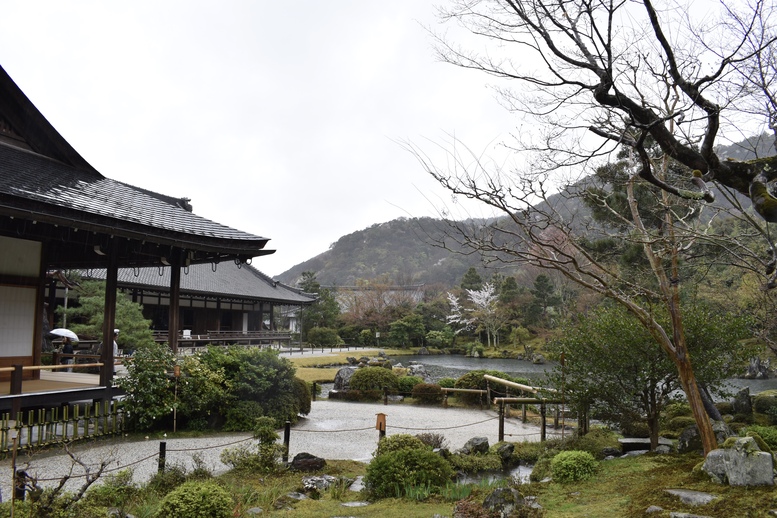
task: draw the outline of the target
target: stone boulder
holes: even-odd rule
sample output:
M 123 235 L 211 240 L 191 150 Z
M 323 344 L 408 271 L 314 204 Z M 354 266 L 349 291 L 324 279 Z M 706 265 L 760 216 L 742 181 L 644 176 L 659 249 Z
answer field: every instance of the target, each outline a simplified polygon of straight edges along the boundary
M 710 476 L 712 480 L 718 483 L 734 486 L 751 486 L 774 485 L 774 473 L 773 458 L 771 454 L 761 451 L 753 437 L 743 437 L 736 440 L 733 447 L 714 450 L 708 454 L 701 469 Z
M 303 487 L 306 492 L 325 491 L 335 484 L 340 483 L 344 484 L 345 486 L 349 486 L 354 482 L 352 479 L 335 477 L 330 475 L 322 475 L 318 476 L 307 476 L 302 478 L 302 483 Z
M 415 362 L 411 362 L 408 368 L 408 375 L 413 376 L 420 378 L 426 383 L 433 383 L 434 380 L 427 371 L 425 366 L 423 364 Z
M 753 411 L 752 402 L 750 395 L 750 391 L 749 387 L 745 387 L 736 394 L 732 403 L 732 410 L 734 414 L 751 415 Z
M 703 448 L 697 426 L 692 425 L 683 430 L 678 439 L 677 449 L 679 453 L 702 452 Z M 727 438 L 735 435 L 727 425 L 721 421 L 714 421 L 712 425 L 718 444 L 722 444 Z
M 317 471 L 326 466 L 326 460 L 305 452 L 301 452 L 295 456 L 290 465 L 290 469 L 298 471 Z
M 503 464 L 509 463 L 512 456 L 514 452 L 515 445 L 511 443 L 502 443 L 497 448 L 497 452 Z
M 489 448 L 489 443 L 487 437 L 474 437 L 467 441 L 460 451 L 458 452 L 464 454 L 484 454 L 488 452 Z
M 769 359 L 762 360 L 760 357 L 754 357 L 750 359 L 747 371 L 744 376 L 745 379 L 770 379 L 774 374 L 771 368 L 770 361 Z
M 339 369 L 335 377 L 333 389 L 337 391 L 344 390 L 348 390 L 351 378 L 357 367 L 347 366 Z

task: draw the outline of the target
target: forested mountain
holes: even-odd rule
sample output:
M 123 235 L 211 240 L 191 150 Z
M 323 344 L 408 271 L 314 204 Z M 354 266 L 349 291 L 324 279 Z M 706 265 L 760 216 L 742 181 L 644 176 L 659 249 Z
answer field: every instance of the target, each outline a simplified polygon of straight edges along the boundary
M 445 221 L 432 218 L 401 218 L 388 222 L 375 224 L 342 237 L 326 251 L 288 270 L 277 277 L 279 281 L 294 286 L 305 271 L 314 272 L 318 281 L 325 286 L 347 286 L 356 284 L 360 280 L 371 280 L 380 278 L 385 282 L 398 285 L 419 284 L 441 284 L 447 286 L 457 285 L 470 267 L 474 267 L 487 275 L 478 253 L 463 254 L 454 252 L 458 249 L 450 239 L 445 239 L 446 233 L 451 231 Z M 763 135 L 742 142 L 719 148 L 720 156 L 741 160 L 774 154 L 773 139 Z M 589 218 L 589 213 L 580 199 L 568 194 L 582 189 L 585 179 L 575 185 L 568 187 L 566 195 L 553 195 L 547 200 L 568 220 L 573 219 L 578 224 L 584 224 Z M 467 220 L 468 225 L 486 225 L 494 222 L 485 220 Z M 443 241 L 451 250 L 434 245 Z M 506 275 L 514 273 L 510 269 L 499 272 Z M 717 204 L 726 204 L 719 195 Z
M 399 285 L 440 283 L 449 286 L 457 284 L 470 266 L 481 267 L 480 258 L 477 254 L 466 255 L 450 251 L 433 244 L 444 239 L 447 226 L 444 221 L 432 218 L 400 218 L 389 222 L 375 224 L 363 230 L 357 231 L 342 237 L 325 252 L 294 267 L 278 276 L 278 280 L 293 286 L 305 271 L 315 272 L 317 280 L 323 285 L 340 286 L 354 285 L 361 279 L 385 278 L 386 282 Z M 471 221 L 472 224 L 486 224 L 486 221 Z

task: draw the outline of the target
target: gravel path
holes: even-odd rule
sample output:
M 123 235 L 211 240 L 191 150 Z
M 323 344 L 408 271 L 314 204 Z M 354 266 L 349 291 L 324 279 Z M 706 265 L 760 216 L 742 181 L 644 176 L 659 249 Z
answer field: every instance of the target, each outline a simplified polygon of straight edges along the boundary
M 351 459 L 368 463 L 377 444 L 379 432 L 375 427 L 377 413 L 386 413 L 387 435 L 402 433 L 416 434 L 425 432 L 442 434 L 447 440 L 450 450 L 461 448 L 470 438 L 478 436 L 487 437 L 492 445 L 498 438 L 498 417 L 496 411 L 449 408 L 435 408 L 410 405 L 390 405 L 320 400 L 312 403 L 312 412 L 292 427 L 289 448 L 291 460 L 297 453 L 306 452 L 327 459 Z M 109 460 L 108 469 L 115 472 L 128 466 L 133 469 L 135 482 L 144 482 L 157 471 L 160 440 L 132 441 L 122 438 L 78 443 L 71 447 L 77 457 L 93 469 L 103 460 Z M 207 467 L 217 473 L 228 469 L 219 459 L 221 451 L 244 444 L 253 445 L 250 434 L 220 434 L 201 438 L 166 438 L 167 465 L 181 465 L 190 470 L 194 465 L 193 458 L 196 454 Z M 53 485 L 72 468 L 72 460 L 59 449 L 29 457 L 20 453 L 16 465 L 42 481 L 44 485 Z M 505 437 L 507 441 L 539 440 L 539 426 L 525 425 L 515 419 L 507 419 L 505 423 Z M 5 500 L 11 497 L 12 465 L 10 458 L 0 462 L 0 489 Z M 73 471 L 74 477 L 66 486 L 74 490 L 83 482 L 83 469 L 78 465 Z M 548 437 L 553 432 L 549 426 Z

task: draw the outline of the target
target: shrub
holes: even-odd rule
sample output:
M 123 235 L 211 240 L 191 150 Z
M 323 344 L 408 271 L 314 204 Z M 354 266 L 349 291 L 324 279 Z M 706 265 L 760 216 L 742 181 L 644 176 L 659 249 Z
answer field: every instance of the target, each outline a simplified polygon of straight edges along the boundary
M 551 473 L 554 481 L 563 483 L 579 481 L 590 479 L 596 473 L 596 461 L 590 453 L 582 451 L 571 450 L 558 453 L 551 461 Z
M 772 451 L 777 451 L 777 427 L 771 427 L 752 425 L 754 426 L 748 426 L 746 429 L 747 434 L 754 433 L 760 436 L 763 441 L 767 444 Z
M 666 406 L 663 413 L 664 419 L 668 421 L 676 417 L 685 416 L 692 416 L 692 412 L 689 404 L 684 402 L 678 402 L 676 403 L 672 403 Z
M 172 466 L 168 464 L 164 471 L 155 473 L 148 482 L 146 487 L 161 496 L 166 495 L 187 481 L 185 467 L 176 464 Z
M 551 476 L 551 457 L 544 457 L 537 460 L 529 476 L 529 480 L 532 482 L 539 482 L 548 477 Z
M 398 434 L 394 435 L 388 436 L 379 441 L 377 449 L 374 453 L 374 458 L 391 452 L 410 449 L 411 450 L 428 450 L 432 449 L 419 438 L 408 434 Z
M 412 397 L 418 402 L 424 404 L 438 404 L 442 402 L 444 395 L 441 386 L 436 384 L 419 383 L 412 388 Z
M 549 439 L 544 442 L 530 441 L 524 441 L 519 443 L 515 443 L 515 448 L 513 454 L 514 459 L 522 463 L 535 463 L 541 458 L 545 456 L 552 457 L 561 449 L 562 443 L 561 439 Z
M 456 471 L 458 471 L 470 474 L 486 471 L 497 471 L 502 469 L 502 461 L 500 456 L 495 453 L 489 453 L 487 454 L 456 454 L 452 455 L 447 459 Z
M 136 349 L 132 360 L 127 367 L 127 376 L 117 378 L 116 384 L 127 392 L 122 402 L 131 427 L 141 431 L 150 430 L 158 427 L 162 418 L 170 416 L 174 401 L 173 384 L 168 376 L 168 372 L 173 371 L 174 357 L 168 345 L 152 343 Z
M 182 485 L 170 493 L 163 499 L 155 516 L 159 518 L 231 518 L 232 514 L 233 504 L 231 496 L 226 489 L 211 481 L 191 481 Z
M 768 414 L 771 409 L 777 407 L 777 391 L 770 390 L 760 393 L 753 398 L 753 410 L 759 413 Z
M 439 386 L 443 388 L 454 388 L 455 386 L 456 381 L 454 378 L 446 377 L 442 377 L 438 382 Z
M 514 379 L 503 372 L 492 370 L 474 370 L 462 376 L 456 380 L 454 388 L 465 389 L 471 389 L 486 390 L 488 386 L 488 382 L 483 375 L 489 375 L 512 381 L 529 384 L 527 380 L 520 380 Z M 475 393 L 460 393 L 456 395 L 460 400 L 468 404 L 478 404 L 482 401 L 485 401 L 485 396 Z
M 226 412 L 226 420 L 222 430 L 229 432 L 241 432 L 253 430 L 256 418 L 260 417 L 263 412 L 262 406 L 256 401 L 238 401 L 230 405 Z
M 625 422 L 621 424 L 622 432 L 626 437 L 643 438 L 650 438 L 650 431 L 647 423 L 643 422 L 635 421 L 630 422 Z
M 134 498 L 139 495 L 139 489 L 133 482 L 133 472 L 127 468 L 114 474 L 109 475 L 103 478 L 103 483 L 95 486 L 91 488 L 87 495 L 89 503 L 93 505 L 99 505 L 107 507 L 114 507 L 123 508 Z
M 431 492 L 438 492 L 453 477 L 453 471 L 449 463 L 440 456 L 427 449 L 403 449 L 376 456 L 369 465 L 364 479 L 367 490 L 373 497 L 381 498 L 386 497 L 400 497 L 405 495 L 410 488 L 421 486 L 425 487 Z
M 338 345 L 343 342 L 342 341 L 336 330 L 331 328 L 323 327 L 314 327 L 307 332 L 307 341 L 312 344 L 317 346 L 328 347 Z
M 397 378 L 398 392 L 403 395 L 409 395 L 412 393 L 415 386 L 423 383 L 423 381 L 420 377 L 414 376 L 402 376 Z
M 729 402 L 719 402 L 715 404 L 715 405 L 719 412 L 723 415 L 727 414 L 732 415 L 734 412 L 734 407 L 733 403 Z
M 305 381 L 295 376 L 293 380 L 294 386 L 294 390 L 299 410 L 299 414 L 306 415 L 310 413 L 312 406 L 312 391 L 310 385 Z
M 690 416 L 677 416 L 668 421 L 666 428 L 672 431 L 681 431 L 688 427 L 696 424 L 694 418 Z
M 395 374 L 391 370 L 380 367 L 364 367 L 356 370 L 351 377 L 349 387 L 350 389 L 366 391 L 372 390 L 375 391 L 382 391 L 384 387 L 388 388 L 389 392 L 396 393 L 398 389 L 398 380 Z
M 600 460 L 604 458 L 603 450 L 606 448 L 614 448 L 620 450 L 620 446 L 617 435 L 609 429 L 602 427 L 594 427 L 586 435 L 574 439 L 570 444 L 570 448 L 581 451 L 586 451 L 596 458 Z
M 232 407 L 234 401 L 252 401 L 259 405 L 261 412 L 251 414 L 250 418 L 264 415 L 272 417 L 280 424 L 288 420 L 295 422 L 301 409 L 294 385 L 295 369 L 290 360 L 279 357 L 278 352 L 270 349 L 250 348 L 235 346 L 225 348 L 211 347 L 199 354 L 204 365 L 212 370 L 223 372 L 225 385 L 229 390 L 229 405 L 223 405 L 213 410 L 223 415 L 224 409 Z M 241 422 L 235 415 L 232 421 Z
M 442 434 L 436 433 L 427 432 L 425 433 L 416 434 L 415 437 L 422 441 L 425 444 L 433 449 L 440 449 L 447 448 L 447 440 Z

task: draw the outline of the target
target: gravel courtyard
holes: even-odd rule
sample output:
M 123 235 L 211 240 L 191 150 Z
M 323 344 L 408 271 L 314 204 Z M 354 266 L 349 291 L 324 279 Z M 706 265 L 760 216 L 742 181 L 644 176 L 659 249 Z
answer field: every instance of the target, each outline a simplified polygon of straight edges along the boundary
M 379 433 L 375 426 L 378 413 L 386 414 L 387 435 L 402 433 L 416 434 L 425 432 L 443 434 L 451 451 L 460 448 L 472 437 L 487 437 L 491 445 L 498 440 L 498 417 L 496 411 L 471 409 L 421 407 L 412 405 L 356 403 L 325 400 L 312 402 L 312 412 L 292 427 L 289 444 L 289 460 L 302 451 L 327 459 L 351 459 L 368 463 L 377 444 Z M 110 460 L 108 469 L 114 472 L 127 467 L 133 469 L 135 482 L 143 482 L 156 472 L 160 440 L 131 441 L 123 438 L 77 443 L 71 449 L 79 459 L 93 470 L 104 459 Z M 180 465 L 190 468 L 194 466 L 193 458 L 196 454 L 206 466 L 217 473 L 228 469 L 218 458 L 224 449 L 253 444 L 249 434 L 220 434 L 199 438 L 166 438 L 167 465 Z M 52 485 L 71 470 L 73 463 L 60 449 L 30 456 L 20 453 L 16 465 L 41 480 L 47 480 L 43 485 Z M 539 441 L 539 426 L 525 425 L 515 419 L 507 419 L 505 423 L 505 439 L 509 441 Z M 11 497 L 12 465 L 10 458 L 0 462 L 0 487 L 3 499 L 7 500 Z M 74 489 L 82 484 L 84 470 L 77 465 L 67 487 Z M 549 425 L 548 438 L 555 432 Z

